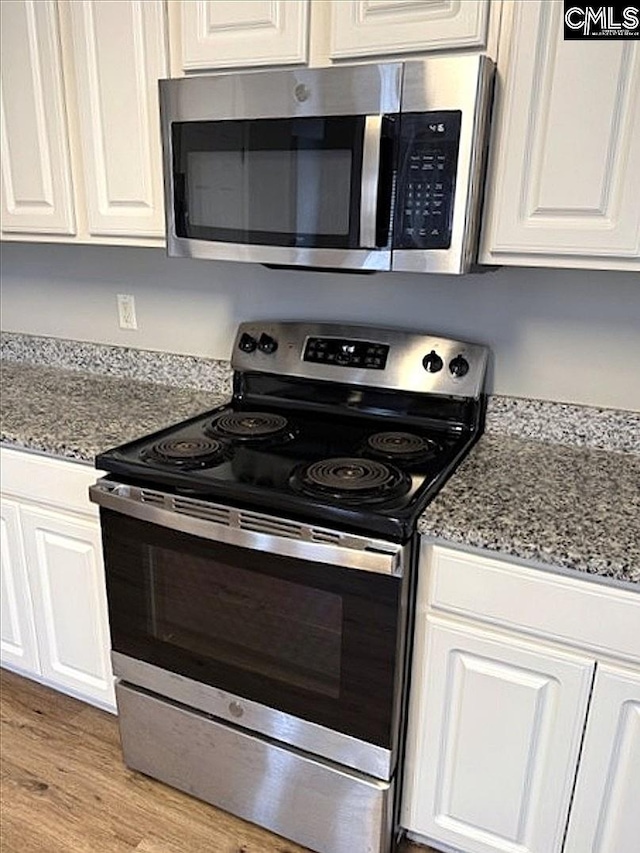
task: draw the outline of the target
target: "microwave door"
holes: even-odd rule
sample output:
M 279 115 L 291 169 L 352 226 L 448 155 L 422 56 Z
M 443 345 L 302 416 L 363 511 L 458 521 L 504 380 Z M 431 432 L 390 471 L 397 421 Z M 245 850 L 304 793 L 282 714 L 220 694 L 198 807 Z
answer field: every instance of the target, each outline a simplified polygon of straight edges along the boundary
M 378 220 L 379 180 L 383 119 L 381 115 L 189 122 L 174 122 L 171 129 L 172 153 L 172 178 L 168 241 L 169 255 L 251 261 L 270 264 L 371 270 L 390 269 L 390 251 L 386 245 L 379 249 Z

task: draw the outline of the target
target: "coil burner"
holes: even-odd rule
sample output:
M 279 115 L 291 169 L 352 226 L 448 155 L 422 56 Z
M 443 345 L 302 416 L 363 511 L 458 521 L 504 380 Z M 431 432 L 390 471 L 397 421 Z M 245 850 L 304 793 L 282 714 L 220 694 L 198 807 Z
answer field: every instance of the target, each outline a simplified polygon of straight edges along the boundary
M 431 439 L 423 437 L 413 433 L 399 431 L 377 432 L 366 439 L 366 451 L 380 456 L 398 461 L 422 461 L 435 456 L 442 450 L 442 446 L 437 442 Z
M 294 473 L 291 484 L 293 488 L 312 496 L 329 498 L 343 502 L 348 501 L 371 503 L 382 503 L 404 494 L 410 489 L 411 479 L 394 466 L 367 459 L 346 457 L 326 459 L 316 462 L 299 469 Z
M 182 469 L 204 468 L 222 462 L 224 448 L 222 443 L 214 439 L 202 437 L 201 438 L 179 439 L 167 439 L 157 442 L 141 454 L 145 460 L 159 462 Z
M 289 429 L 289 422 L 285 417 L 277 414 L 257 412 L 233 412 L 221 414 L 212 421 L 206 432 L 241 441 L 272 439 L 283 440 L 290 440 L 293 436 L 293 432 Z

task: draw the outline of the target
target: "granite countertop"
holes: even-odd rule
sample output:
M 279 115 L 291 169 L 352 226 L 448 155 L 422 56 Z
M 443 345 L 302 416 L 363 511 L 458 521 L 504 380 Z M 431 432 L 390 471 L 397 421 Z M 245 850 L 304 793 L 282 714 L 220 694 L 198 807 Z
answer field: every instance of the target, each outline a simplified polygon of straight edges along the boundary
M 494 397 L 489 402 L 485 434 L 422 515 L 417 526 L 422 534 L 447 543 L 486 550 L 556 568 L 578 571 L 617 581 L 640 583 L 640 414 L 553 403 Z M 3 334 L 1 441 L 6 445 L 92 463 L 97 453 L 219 405 L 230 396 L 230 370 L 227 362 L 8 334 Z M 160 374 L 163 384 L 152 381 Z
M 564 445 L 512 436 L 485 434 L 423 514 L 418 525 L 421 533 L 451 543 L 488 550 L 554 567 L 566 568 L 627 582 L 640 583 L 640 455 Z
M 2 366 L 2 418 L 0 439 L 6 445 L 73 459 L 93 464 L 95 455 L 107 449 L 213 408 L 223 402 L 229 393 L 175 387 L 128 377 L 103 375 L 60 368 L 3 361 Z

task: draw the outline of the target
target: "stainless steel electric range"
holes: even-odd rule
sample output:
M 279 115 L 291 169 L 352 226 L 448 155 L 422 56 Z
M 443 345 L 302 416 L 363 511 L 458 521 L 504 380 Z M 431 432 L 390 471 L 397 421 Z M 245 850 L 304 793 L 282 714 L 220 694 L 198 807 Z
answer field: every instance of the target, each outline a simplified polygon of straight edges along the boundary
M 91 498 L 100 505 L 117 701 L 126 764 L 321 853 L 388 853 L 396 839 L 417 552 L 416 520 L 482 431 L 484 412 L 483 390 L 488 352 L 485 347 L 426 334 L 346 325 L 258 322 L 241 324 L 233 347 L 233 399 L 222 407 L 97 456 L 96 465 L 109 473 L 91 489 Z

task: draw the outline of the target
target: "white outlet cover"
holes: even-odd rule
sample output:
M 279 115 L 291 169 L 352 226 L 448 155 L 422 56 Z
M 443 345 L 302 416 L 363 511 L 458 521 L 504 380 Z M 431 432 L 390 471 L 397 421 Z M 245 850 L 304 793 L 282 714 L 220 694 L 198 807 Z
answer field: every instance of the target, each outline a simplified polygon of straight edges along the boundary
M 118 294 L 117 298 L 119 325 L 121 329 L 136 330 L 138 327 L 135 306 L 135 299 L 133 295 L 129 294 Z

